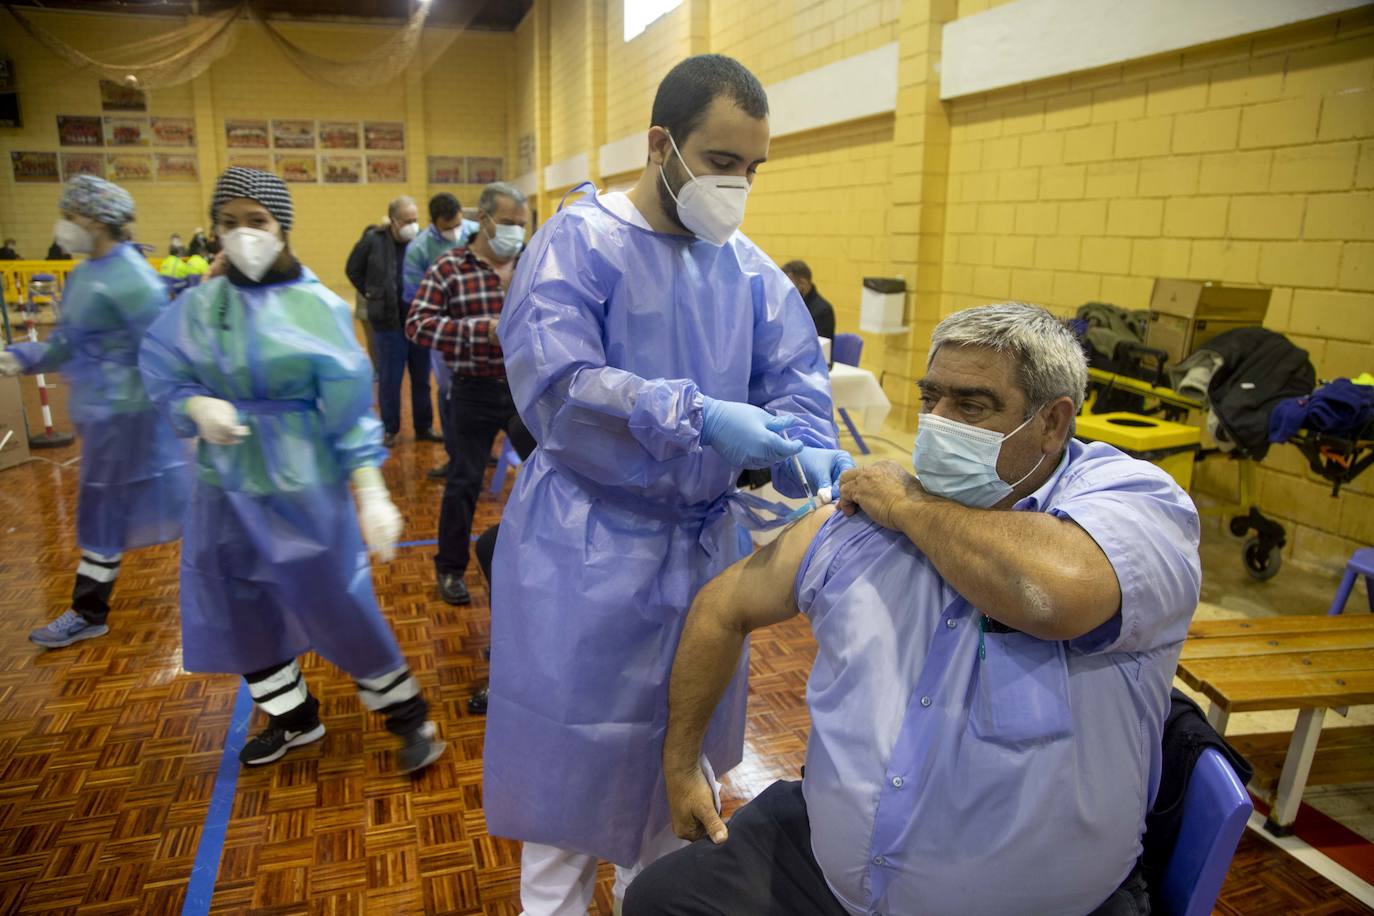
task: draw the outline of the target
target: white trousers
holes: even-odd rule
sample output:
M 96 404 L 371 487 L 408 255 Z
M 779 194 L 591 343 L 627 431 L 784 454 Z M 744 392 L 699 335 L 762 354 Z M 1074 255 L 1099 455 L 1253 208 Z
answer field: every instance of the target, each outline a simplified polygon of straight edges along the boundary
M 523 916 L 586 916 L 594 895 L 598 862 L 597 857 L 548 845 L 526 842 L 522 848 L 520 889 Z M 670 824 L 656 834 L 643 840 L 638 860 L 630 867 L 615 866 L 613 896 L 617 911 L 628 887 L 644 868 L 666 855 L 688 845 L 686 841 L 676 837 Z M 719 787 L 708 761 L 703 757 L 700 764 L 712 788 L 718 811 L 720 807 Z

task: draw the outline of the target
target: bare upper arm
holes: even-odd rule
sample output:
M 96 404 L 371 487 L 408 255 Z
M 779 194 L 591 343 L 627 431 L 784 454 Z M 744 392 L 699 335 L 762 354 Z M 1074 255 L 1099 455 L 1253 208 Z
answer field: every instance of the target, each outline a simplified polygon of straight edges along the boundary
M 834 506 L 827 506 L 810 513 L 788 527 L 772 542 L 726 569 L 702 589 L 695 604 L 715 614 L 723 625 L 746 632 L 783 621 L 797 613 L 794 583 L 807 549 L 821 526 L 835 511 Z

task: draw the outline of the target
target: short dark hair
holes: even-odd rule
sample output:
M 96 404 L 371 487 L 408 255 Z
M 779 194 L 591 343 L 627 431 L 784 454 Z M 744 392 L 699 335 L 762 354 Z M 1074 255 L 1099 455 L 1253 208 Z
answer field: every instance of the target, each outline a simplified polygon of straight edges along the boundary
M 812 274 L 808 265 L 803 260 L 792 260 L 783 265 L 781 269 L 785 273 L 794 276 L 800 277 L 809 281 L 812 279 Z
M 462 208 L 458 198 L 450 192 L 441 192 L 431 198 L 428 206 L 431 223 L 440 219 L 451 219 L 459 214 Z
M 682 143 L 700 124 L 712 102 L 719 96 L 726 95 L 749 116 L 759 120 L 769 115 L 767 96 L 759 80 L 746 68 L 735 59 L 720 54 L 704 54 L 690 57 L 677 64 L 664 78 L 658 87 L 652 108 L 651 125 L 666 128 L 678 144 Z

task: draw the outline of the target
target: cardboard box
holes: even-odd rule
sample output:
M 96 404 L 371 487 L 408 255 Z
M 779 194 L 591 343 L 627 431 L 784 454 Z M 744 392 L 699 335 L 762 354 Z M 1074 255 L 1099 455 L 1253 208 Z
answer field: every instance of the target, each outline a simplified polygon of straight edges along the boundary
M 1146 341 L 1148 346 L 1164 350 L 1168 355 L 1168 364 L 1179 363 L 1212 338 L 1228 330 L 1262 325 L 1266 316 L 1271 294 L 1270 289 L 1229 287 L 1214 283 L 1160 278 L 1155 281 L 1150 303 L 1150 318 Z
M 19 378 L 0 378 L 0 444 L 0 471 L 24 463 L 30 459 L 27 430 L 25 426 L 23 405 L 21 400 Z

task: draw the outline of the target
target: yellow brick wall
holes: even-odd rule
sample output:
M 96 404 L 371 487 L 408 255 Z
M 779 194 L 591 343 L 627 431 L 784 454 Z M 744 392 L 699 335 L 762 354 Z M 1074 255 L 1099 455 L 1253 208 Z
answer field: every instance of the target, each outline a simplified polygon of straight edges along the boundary
M 1274 291 L 1267 324 L 1307 350 L 1323 379 L 1374 369 L 1374 120 L 1374 17 L 1367 13 L 1330 18 L 1255 37 L 958 100 L 948 105 L 951 145 L 940 315 L 967 306 L 1011 297 L 1035 301 L 1067 314 L 1085 301 L 1100 300 L 1135 309 L 1147 307 L 1153 278 L 1167 276 L 1269 287 Z M 1335 502 L 1307 471 L 1295 447 L 1274 447 L 1261 472 L 1259 503 L 1289 526 L 1290 552 L 1300 559 L 1339 565 L 1356 545 L 1374 543 L 1374 481 L 1367 477 Z M 1211 461 L 1203 466 L 1201 487 L 1221 493 L 1234 486 L 1234 468 Z M 960 0 L 960 15 L 981 10 L 987 3 Z
M 296 212 L 292 249 L 325 283 L 351 302 L 353 293 L 342 271 L 346 257 L 366 225 L 383 220 L 388 200 L 409 193 L 423 206 L 431 192 L 453 189 L 467 205 L 476 204 L 477 186 L 427 186 L 426 154 L 510 157 L 511 147 L 506 117 L 511 108 L 513 35 L 429 29 L 413 68 L 382 87 L 358 90 L 335 89 L 310 79 L 286 59 L 258 26 L 239 25 L 233 50 L 194 82 L 149 93 L 149 115 L 197 117 L 198 150 L 202 165 L 199 183 L 144 181 L 127 183 L 140 212 L 135 237 L 163 251 L 172 230 L 188 238 L 193 228 L 207 224 L 206 209 L 214 180 L 227 161 L 222 125 L 226 118 L 406 121 L 408 172 L 405 184 L 290 185 Z M 60 185 L 14 183 L 8 159 L 10 150 L 57 150 L 56 114 L 101 115 L 96 78 L 73 72 L 45 50 L 11 28 L 0 35 L 0 53 L 15 61 L 25 127 L 0 133 L 0 233 L 15 236 L 22 254 L 47 252 Z M 37 20 L 81 49 L 96 50 L 178 26 L 180 20 L 112 15 L 36 14 Z M 314 52 L 339 61 L 353 58 L 385 41 L 395 29 L 323 23 L 283 27 L 291 38 Z
M 587 8 L 590 0 L 553 0 L 550 4 L 550 31 L 557 39 L 551 42 L 549 58 L 550 90 L 550 115 L 549 158 L 552 163 L 587 152 L 592 145 L 592 101 L 587 60 L 592 40 L 587 27 Z
M 694 0 L 685 0 L 680 6 L 651 23 L 646 30 L 629 42 L 623 40 L 623 0 L 608 0 L 606 8 L 606 70 L 605 127 L 608 141 L 648 130 L 654 92 L 663 76 L 676 64 L 691 53 L 692 15 Z
M 0 234 L 16 238 L 18 252 L 29 258 L 43 258 L 51 242 L 61 188 L 57 183 L 15 184 L 10 159 L 10 151 L 104 152 L 104 148 L 58 147 L 56 115 L 102 116 L 98 79 L 89 75 L 70 72 L 70 68 L 29 39 L 6 14 L 4 30 L 0 30 L 0 55 L 14 61 L 24 127 L 0 129 Z M 206 221 L 196 183 L 130 182 L 127 189 L 135 198 L 138 219 L 132 229 L 138 239 L 164 248 L 172 231 L 180 231 L 187 240 L 193 227 Z M 49 28 L 62 28 L 61 34 L 80 47 L 101 48 L 150 37 L 177 27 L 176 20 L 156 18 L 137 19 L 71 15 L 55 16 L 29 12 L 35 22 Z M 194 113 L 190 84 L 149 93 L 147 116 L 191 117 Z M 183 153 L 191 150 L 149 147 Z M 142 118 L 145 113 L 128 113 Z
M 860 288 L 863 276 L 884 275 L 891 259 L 890 240 L 886 230 L 892 150 L 893 117 L 883 116 L 773 140 L 768 161 L 760 170 L 750 195 L 744 229 L 779 265 L 797 257 L 809 263 L 816 286 L 835 307 L 838 332 L 858 332 Z
M 711 51 L 739 58 L 767 85 L 840 60 L 895 40 L 901 0 L 793 0 L 769 4 L 719 3 L 712 5 L 710 20 Z
M 509 120 L 510 124 L 509 159 L 512 164 L 508 169 L 514 179 L 539 168 L 537 101 L 537 65 L 535 34 L 535 16 L 527 15 L 515 30 L 512 57 L 512 106 Z M 532 150 L 526 146 L 524 159 L 520 158 L 522 138 L 533 138 L 537 146 Z
M 482 156 L 504 159 L 505 179 L 517 177 L 517 163 L 511 151 L 509 118 L 512 110 L 514 60 L 514 37 L 509 35 L 433 30 L 426 37 L 427 44 L 443 51 L 419 76 L 424 117 L 424 143 L 414 130 L 406 143 L 421 153 L 420 166 L 426 165 L 424 155 Z M 465 208 L 475 207 L 482 188 L 481 184 L 429 185 L 427 170 L 413 176 L 414 191 L 394 191 L 384 195 L 388 200 L 398 192 L 415 195 L 420 208 L 422 225 L 428 223 L 427 198 L 444 190 L 456 194 Z

